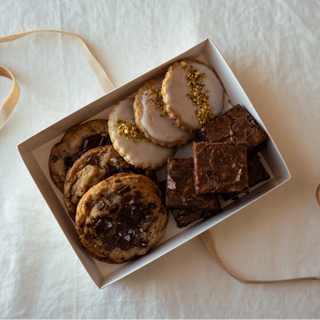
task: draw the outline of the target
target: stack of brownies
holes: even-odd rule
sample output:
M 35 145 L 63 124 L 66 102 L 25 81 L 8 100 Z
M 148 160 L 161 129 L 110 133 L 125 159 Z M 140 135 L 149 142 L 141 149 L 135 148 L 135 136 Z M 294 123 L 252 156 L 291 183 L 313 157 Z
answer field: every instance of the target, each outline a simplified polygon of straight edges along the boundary
M 267 146 L 267 135 L 257 124 L 248 112 L 241 105 L 236 105 L 223 114 L 215 118 L 200 130 L 199 135 L 201 142 L 193 142 L 194 158 L 180 158 L 170 157 L 167 161 L 166 206 L 172 211 L 178 227 L 184 227 L 197 220 L 217 214 L 221 209 L 219 198 L 219 193 L 226 201 L 240 193 L 249 193 L 249 188 L 262 181 L 270 178 L 262 164 L 257 153 Z

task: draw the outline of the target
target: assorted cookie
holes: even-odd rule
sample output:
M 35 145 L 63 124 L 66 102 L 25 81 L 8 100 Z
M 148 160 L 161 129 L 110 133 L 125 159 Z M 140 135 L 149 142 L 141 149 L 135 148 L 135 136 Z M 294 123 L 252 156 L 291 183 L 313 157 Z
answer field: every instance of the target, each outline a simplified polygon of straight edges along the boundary
M 136 124 L 134 116 L 133 99 L 125 99 L 114 105 L 109 116 L 108 124 L 110 137 L 114 147 L 121 156 L 129 163 L 137 167 L 144 168 L 154 169 L 162 167 L 166 163 L 166 159 L 174 155 L 176 151 L 176 148 L 171 148 L 155 144 L 145 138 L 144 134 L 139 129 Z
M 98 147 L 88 151 L 79 158 L 68 172 L 64 186 L 64 202 L 70 216 L 74 220 L 77 205 L 82 197 L 88 190 L 99 182 L 117 173 L 124 172 L 149 175 L 152 176 L 153 172 L 149 170 L 144 171 L 144 170 L 135 167 L 126 162 L 110 144 L 106 146 Z
M 52 148 L 49 158 L 49 170 L 51 178 L 60 191 L 63 192 L 65 179 L 68 171 L 76 160 L 87 151 L 95 147 L 111 144 L 108 131 L 108 120 L 99 119 L 86 122 L 82 124 L 74 126 L 67 131 L 62 138 L 63 139 Z
M 99 260 L 110 263 L 122 263 L 136 258 L 146 253 L 158 243 L 165 233 L 166 228 L 168 221 L 168 214 L 163 204 L 161 192 L 155 183 L 148 177 L 141 175 L 126 173 L 119 173 L 108 178 L 102 181 L 90 189 L 81 199 L 77 207 L 76 218 L 76 228 L 81 242 L 84 248 L 90 255 Z
M 165 108 L 168 114 L 176 123 L 181 129 L 193 131 L 198 130 L 206 124 L 216 116 L 221 114 L 224 106 L 224 89 L 219 79 L 214 71 L 204 63 L 197 60 L 189 59 L 185 59 L 181 61 L 174 63 L 167 71 L 162 87 L 162 93 L 165 104 Z
M 254 185 L 270 178 L 257 153 L 266 147 L 268 136 L 258 125 L 247 111 L 239 105 L 233 106 L 214 70 L 202 62 L 192 59 L 185 59 L 173 64 L 168 70 L 165 77 L 160 76 L 145 83 L 138 91 L 134 98 L 127 98 L 114 104 L 107 120 L 93 120 L 70 128 L 64 135 L 61 141 L 52 148 L 49 160 L 49 169 L 51 178 L 63 195 L 64 202 L 70 217 L 74 222 L 81 244 L 88 254 L 100 261 L 111 263 L 121 263 L 135 259 L 144 254 L 157 245 L 165 233 L 168 222 L 168 211 L 171 211 L 178 227 L 185 227 L 203 218 L 209 218 L 221 212 L 220 198 L 226 201 L 243 193 L 248 193 Z M 194 158 L 179 158 L 174 156 L 178 147 L 185 145 L 193 140 Z M 157 184 L 153 170 L 165 166 L 167 170 L 167 179 Z
M 194 133 L 178 128 L 174 122 L 169 117 L 166 111 L 161 92 L 162 82 L 164 78 L 161 76 L 146 83 L 141 87 L 135 97 L 134 106 L 134 116 L 136 124 L 140 130 L 144 134 L 146 138 L 156 144 L 168 147 L 177 147 L 186 144 L 194 139 Z

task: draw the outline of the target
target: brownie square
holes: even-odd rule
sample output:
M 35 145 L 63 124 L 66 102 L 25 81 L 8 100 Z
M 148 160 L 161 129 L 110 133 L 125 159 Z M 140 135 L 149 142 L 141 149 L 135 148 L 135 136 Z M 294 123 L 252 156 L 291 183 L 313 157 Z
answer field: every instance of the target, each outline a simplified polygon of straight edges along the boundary
M 216 207 L 216 209 L 209 210 L 205 210 L 189 208 L 171 208 L 171 211 L 178 227 L 181 228 L 186 226 L 193 222 L 194 222 L 200 219 L 212 216 L 218 213 L 221 209 L 218 201 Z
M 263 166 L 258 155 L 256 154 L 252 154 L 248 155 L 248 179 L 249 187 L 252 187 L 258 183 L 262 181 L 270 179 L 269 175 Z M 226 201 L 235 196 L 239 194 L 240 193 L 233 193 L 227 194 L 223 193 L 221 194 L 225 201 Z
M 194 160 L 191 158 L 181 158 L 171 157 L 167 159 L 167 177 L 166 200 L 166 205 L 170 207 L 186 207 L 209 208 L 214 207 L 216 203 L 216 197 L 211 195 L 199 195 L 195 193 L 194 182 Z
M 167 159 L 167 172 L 166 195 L 166 206 L 172 211 L 178 227 L 183 227 L 199 219 L 219 213 L 221 209 L 217 194 L 205 194 L 199 195 L 195 193 L 194 184 L 194 162 L 192 158 L 179 158 L 171 157 Z
M 251 187 L 262 181 L 270 179 L 269 175 L 263 166 L 258 155 L 256 154 L 251 154 L 248 158 L 248 163 L 249 187 Z
M 249 113 L 244 108 L 239 105 L 236 105 L 223 114 L 215 118 L 200 130 L 199 135 L 201 140 L 209 142 L 225 142 L 235 144 L 242 143 L 246 145 L 249 152 L 258 152 L 267 146 L 267 135 L 258 125 Z
M 195 190 L 197 194 L 208 193 L 212 193 L 249 192 L 247 159 L 247 149 L 245 145 L 241 144 L 234 145 L 227 143 L 216 143 L 200 142 L 198 143 L 193 143 L 194 152 L 195 184 Z

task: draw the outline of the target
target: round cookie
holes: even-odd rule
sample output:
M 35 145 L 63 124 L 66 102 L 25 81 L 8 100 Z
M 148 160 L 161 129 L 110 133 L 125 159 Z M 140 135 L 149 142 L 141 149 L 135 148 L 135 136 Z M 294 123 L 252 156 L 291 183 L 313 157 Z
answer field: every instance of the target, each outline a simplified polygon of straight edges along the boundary
M 223 109 L 224 89 L 220 81 L 213 70 L 203 63 L 197 60 L 189 59 L 174 63 L 168 70 L 162 85 L 162 93 L 167 113 L 172 119 L 181 129 L 193 131 L 199 130 L 202 126 L 206 124 L 216 116 L 221 114 Z
M 173 156 L 176 151 L 176 148 L 171 148 L 158 145 L 153 143 L 145 138 L 142 132 L 139 130 L 134 121 L 133 99 L 128 98 L 128 99 L 123 100 L 114 105 L 109 116 L 109 122 L 108 122 L 110 138 L 116 151 L 128 162 L 136 167 L 154 169 L 161 167 L 166 163 L 166 158 Z
M 92 148 L 104 145 L 111 144 L 108 132 L 108 121 L 100 119 L 86 122 L 82 124 L 71 127 L 64 135 L 61 141 L 52 148 L 49 160 L 49 170 L 51 178 L 60 191 L 63 192 L 64 184 L 67 173 L 69 169 L 78 158 L 87 151 Z
M 156 144 L 169 147 L 180 146 L 186 144 L 194 139 L 194 134 L 188 131 L 183 130 L 177 127 L 173 121 L 169 117 L 165 110 L 161 92 L 162 81 L 164 77 L 160 76 L 144 84 L 144 86 L 140 88 L 135 98 L 134 105 L 134 113 L 136 125 L 144 134 L 146 138 Z
M 122 263 L 136 258 L 145 254 L 158 243 L 165 233 L 166 227 L 168 223 L 168 215 L 162 201 L 162 196 L 160 190 L 150 178 L 142 175 L 123 173 L 119 173 L 108 178 L 102 181 L 90 189 L 81 199 L 78 205 L 76 215 L 76 229 L 78 233 L 80 241 L 87 252 L 94 258 L 104 262 L 113 263 Z
M 120 172 L 126 172 L 140 174 L 145 174 L 153 178 L 151 171 L 147 170 L 145 171 L 139 168 L 135 168 L 124 160 L 113 147 L 112 145 L 108 145 L 89 150 L 78 159 L 69 170 L 66 177 L 64 185 L 64 202 L 70 216 L 74 221 L 75 217 L 76 208 L 82 196 L 93 186 L 99 182 L 111 176 Z

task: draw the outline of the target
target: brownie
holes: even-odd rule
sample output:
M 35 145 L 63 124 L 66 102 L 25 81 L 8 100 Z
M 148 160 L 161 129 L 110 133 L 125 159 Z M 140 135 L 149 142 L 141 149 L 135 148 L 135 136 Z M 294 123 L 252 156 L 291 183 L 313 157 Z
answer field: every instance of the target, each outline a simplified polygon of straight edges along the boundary
M 214 210 L 205 210 L 189 208 L 171 208 L 171 211 L 178 227 L 181 228 L 186 226 L 193 222 L 194 222 L 200 219 L 212 216 L 220 212 L 220 205 L 218 205 L 218 200 L 217 202 L 217 208 Z
M 194 162 L 192 158 L 177 158 L 171 157 L 167 159 L 167 173 L 166 196 L 166 206 L 171 209 L 178 227 L 183 227 L 201 218 L 213 215 L 219 212 L 221 209 L 217 194 L 196 194 L 194 187 Z
M 267 135 L 258 125 L 249 113 L 240 105 L 236 105 L 223 114 L 215 118 L 200 130 L 199 136 L 202 141 L 211 142 L 226 142 L 234 144 L 242 143 L 246 145 L 249 152 L 258 152 L 267 146 Z
M 269 175 L 263 166 L 258 155 L 257 154 L 253 154 L 249 156 L 248 161 L 248 167 L 249 183 L 249 187 L 251 187 L 262 181 L 270 179 Z
M 162 180 L 164 181 L 160 181 L 158 182 L 158 186 L 160 190 L 163 195 L 164 202 L 165 202 L 166 194 L 166 186 L 167 180 Z
M 200 142 L 198 143 L 193 143 L 194 152 L 195 184 L 195 190 L 197 194 L 212 193 L 249 192 L 247 156 L 247 150 L 246 145 L 242 144 L 216 143 Z
M 249 187 L 251 187 L 262 181 L 270 179 L 269 175 L 263 166 L 258 155 L 256 154 L 251 154 L 249 155 L 248 156 L 248 177 Z M 228 199 L 232 198 L 240 193 L 233 193 L 227 194 L 223 193 L 221 194 L 225 201 L 230 200 Z
M 172 157 L 167 159 L 167 177 L 166 200 L 166 205 L 172 207 L 185 207 L 210 208 L 215 206 L 216 202 L 216 198 L 211 195 L 199 195 L 195 193 L 194 184 L 194 162 L 192 158 L 180 158 Z

